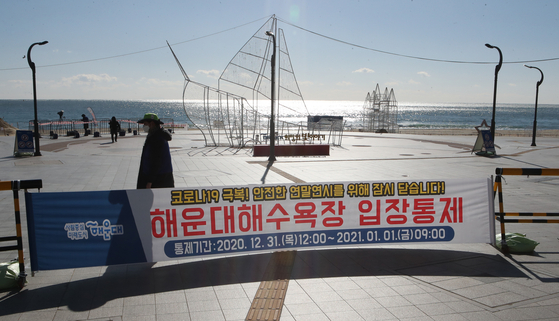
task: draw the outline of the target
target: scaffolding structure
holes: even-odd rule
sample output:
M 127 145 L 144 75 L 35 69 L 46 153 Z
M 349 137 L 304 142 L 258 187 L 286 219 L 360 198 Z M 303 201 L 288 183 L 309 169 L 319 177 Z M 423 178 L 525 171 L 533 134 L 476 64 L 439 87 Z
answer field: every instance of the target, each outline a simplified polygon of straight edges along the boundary
M 385 133 L 396 133 L 400 130 L 397 123 L 398 113 L 398 105 L 392 88 L 389 92 L 387 87 L 383 93 L 381 93 L 378 83 L 375 89 L 372 93 L 367 93 L 363 108 L 363 130 L 368 132 Z

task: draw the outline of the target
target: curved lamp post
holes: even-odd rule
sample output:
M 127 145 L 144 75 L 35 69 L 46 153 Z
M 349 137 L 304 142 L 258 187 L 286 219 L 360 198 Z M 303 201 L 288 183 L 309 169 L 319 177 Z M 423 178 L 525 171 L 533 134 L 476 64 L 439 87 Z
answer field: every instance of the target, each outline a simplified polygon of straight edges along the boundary
M 266 35 L 272 37 L 273 42 L 273 46 L 271 60 L 271 106 L 270 129 L 270 155 L 268 160 L 272 162 L 276 160 L 275 153 L 275 131 L 274 108 L 275 83 L 275 60 L 276 42 L 276 38 L 274 34 L 270 31 L 266 31 Z
M 535 111 L 534 118 L 533 127 L 533 131 L 532 142 L 531 146 L 536 146 L 536 138 L 537 118 L 537 114 L 538 98 L 539 86 L 542 84 L 544 77 L 543 73 L 539 68 L 531 66 L 525 65 L 525 67 L 530 68 L 536 69 L 541 73 L 541 77 L 540 81 L 537 82 L 536 87 Z
M 44 45 L 48 43 L 48 41 L 42 41 L 44 42 L 34 43 L 29 47 L 27 54 L 27 60 L 30 67 L 32 71 L 33 83 L 33 87 L 34 109 L 34 128 L 35 134 L 34 132 L 35 142 L 35 151 L 34 156 L 41 156 L 39 141 L 38 119 L 37 114 L 37 98 L 36 94 L 35 65 L 31 60 L 31 52 L 32 48 L 36 45 Z
M 495 122 L 496 102 L 497 84 L 498 74 L 502 65 L 502 54 L 501 50 L 497 47 L 489 44 L 485 44 L 485 46 L 491 49 L 497 49 L 499 53 L 499 62 L 497 66 L 495 68 L 494 87 L 493 102 L 492 117 L 490 130 L 493 140 L 495 140 Z

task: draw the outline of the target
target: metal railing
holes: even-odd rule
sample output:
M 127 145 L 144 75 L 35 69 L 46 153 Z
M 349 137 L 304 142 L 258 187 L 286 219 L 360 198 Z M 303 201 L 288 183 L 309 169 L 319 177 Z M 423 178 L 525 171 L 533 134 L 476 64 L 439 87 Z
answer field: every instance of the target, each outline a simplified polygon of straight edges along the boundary
M 93 121 L 85 122 L 81 120 L 59 120 L 55 121 L 49 120 L 39 120 L 39 133 L 42 135 L 51 135 L 56 134 L 60 136 L 74 136 L 76 132 L 82 135 L 86 135 L 86 129 L 84 125 L 88 126 L 89 134 L 93 134 L 98 131 L 101 135 L 106 134 L 110 134 L 110 127 L 109 125 L 110 119 L 98 119 Z M 130 133 L 134 131 L 140 132 L 140 130 L 143 125 L 137 123 L 137 120 L 121 119 L 116 119 L 120 123 L 121 131 L 126 131 Z M 163 127 L 166 128 L 174 129 L 176 125 L 172 118 L 163 118 L 161 119 L 164 123 Z M 30 120 L 29 123 L 29 130 L 34 131 L 34 121 Z

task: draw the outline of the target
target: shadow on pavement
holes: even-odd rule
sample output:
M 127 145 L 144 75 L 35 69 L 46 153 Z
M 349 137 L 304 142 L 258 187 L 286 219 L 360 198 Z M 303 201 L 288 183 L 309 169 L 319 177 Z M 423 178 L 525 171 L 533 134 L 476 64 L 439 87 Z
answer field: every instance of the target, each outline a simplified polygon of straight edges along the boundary
M 147 263 L 110 266 L 102 276 L 41 287 L 33 284 L 33 278 L 29 278 L 30 285 L 18 293 L 6 293 L 0 300 L 0 315 L 5 315 L 64 306 L 73 311 L 87 311 L 101 306 L 114 299 L 212 286 L 267 281 L 274 278 L 274 273 L 267 272 L 267 267 L 272 257 L 272 253 L 268 253 L 215 259 L 157 267 L 153 267 L 154 263 Z M 524 273 L 499 255 L 493 255 L 446 250 L 406 249 L 332 249 L 320 250 L 297 251 L 291 272 L 291 279 L 374 276 L 440 276 L 490 278 L 510 277 L 527 278 Z

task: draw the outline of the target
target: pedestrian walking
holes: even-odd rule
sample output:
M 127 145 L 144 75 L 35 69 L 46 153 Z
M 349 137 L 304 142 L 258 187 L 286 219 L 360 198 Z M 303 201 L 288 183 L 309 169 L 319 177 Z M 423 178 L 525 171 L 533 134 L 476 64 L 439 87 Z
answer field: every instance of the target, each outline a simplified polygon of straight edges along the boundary
M 85 114 L 82 114 L 82 119 L 84 130 L 84 136 L 88 136 L 89 119 L 88 118 Z
M 148 133 L 143 148 L 140 162 L 140 166 L 137 183 L 137 189 L 162 188 L 167 188 L 174 187 L 174 182 L 172 165 L 170 151 L 168 142 L 173 138 L 170 133 L 161 127 L 163 123 L 155 113 L 147 113 L 137 122 L 144 125 L 144 131 Z
M 113 115 L 109 123 L 110 129 L 111 137 L 113 144 L 118 138 L 118 134 L 120 131 L 120 125 L 119 123 Z

